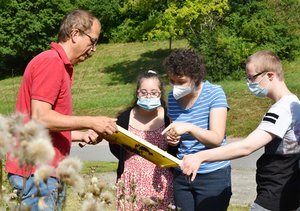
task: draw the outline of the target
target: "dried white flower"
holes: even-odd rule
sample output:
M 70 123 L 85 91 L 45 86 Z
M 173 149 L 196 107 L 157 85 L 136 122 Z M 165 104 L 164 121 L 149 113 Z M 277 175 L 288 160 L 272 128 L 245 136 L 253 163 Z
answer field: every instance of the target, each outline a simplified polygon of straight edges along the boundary
M 39 184 L 40 181 L 42 181 L 46 183 L 47 179 L 54 173 L 54 168 L 52 166 L 48 165 L 43 165 L 41 166 L 36 170 L 34 174 L 34 178 L 35 184 Z
M 8 122 L 9 122 L 10 132 L 13 138 L 13 149 L 9 150 L 13 158 L 18 158 L 20 167 L 31 166 L 35 165 L 36 166 L 44 164 L 50 163 L 54 157 L 55 152 L 53 148 L 51 140 L 47 129 L 42 126 L 41 124 L 34 120 L 30 120 L 28 123 L 24 124 L 23 121 L 23 116 L 19 114 L 15 114 L 10 118 Z
M 102 211 L 106 209 L 104 208 L 103 203 L 101 203 L 94 199 L 87 199 L 89 200 L 85 200 L 83 203 L 82 207 L 82 211 Z
M 51 142 L 46 140 L 46 139 L 37 138 L 29 142 L 27 146 L 24 150 L 25 150 L 25 155 L 27 159 L 27 163 L 26 164 L 39 166 L 38 165 L 50 163 L 53 160 L 55 153 Z
M 176 210 L 176 206 L 173 204 L 169 204 L 168 207 L 170 210 Z
M 84 186 L 84 182 L 83 178 L 79 175 L 80 170 L 82 169 L 82 165 L 81 161 L 77 158 L 68 157 L 59 163 L 59 164 L 56 170 L 56 173 L 57 177 L 67 185 L 73 186 L 75 189 L 76 190 L 80 192 L 83 188 Z
M 82 169 L 82 163 L 79 158 L 71 157 L 66 157 L 65 159 L 60 162 L 58 168 L 64 169 L 71 168 L 76 172 L 80 172 Z
M 93 184 L 97 184 L 98 182 L 98 178 L 96 177 L 92 177 L 91 180 L 92 185 Z
M 146 197 L 142 199 L 142 203 L 147 207 L 151 207 L 157 204 L 157 202 L 153 200 L 149 197 Z
M 48 206 L 46 202 L 45 201 L 45 196 L 41 197 L 39 197 L 38 202 L 38 206 L 40 210 L 46 210 Z
M 112 204 L 114 196 L 113 198 L 113 196 L 111 192 L 106 191 L 102 193 L 101 196 L 103 202 L 108 205 Z

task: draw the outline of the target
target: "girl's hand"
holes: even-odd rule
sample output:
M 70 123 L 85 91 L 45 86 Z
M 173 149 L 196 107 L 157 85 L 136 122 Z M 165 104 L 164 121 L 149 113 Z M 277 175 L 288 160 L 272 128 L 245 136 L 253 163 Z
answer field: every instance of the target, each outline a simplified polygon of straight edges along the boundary
M 202 162 L 201 161 L 199 152 L 195 154 L 186 155 L 184 156 L 181 164 L 180 167 L 184 174 L 189 175 L 193 174 L 192 175 L 191 181 L 193 181 L 195 178 L 197 174 L 197 172 Z

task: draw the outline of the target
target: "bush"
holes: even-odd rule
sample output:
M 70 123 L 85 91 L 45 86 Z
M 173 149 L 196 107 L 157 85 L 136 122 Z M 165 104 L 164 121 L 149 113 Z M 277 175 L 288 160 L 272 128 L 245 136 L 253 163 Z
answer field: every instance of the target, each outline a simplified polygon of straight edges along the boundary
M 211 29 L 205 28 L 202 30 L 195 30 L 195 33 L 190 34 L 188 39 L 191 45 L 195 48 L 203 55 L 206 60 L 206 64 L 208 72 L 208 76 L 211 80 L 218 81 L 222 79 L 240 79 L 244 74 L 244 62 L 249 55 L 259 50 L 266 49 L 274 51 L 281 59 L 293 60 L 300 50 L 298 24 L 294 15 L 300 12 L 298 1 L 288 0 L 284 1 L 274 0 L 263 0 L 259 1 L 247 1 L 246 4 L 233 1 L 230 4 L 231 8 L 227 15 L 222 20 L 218 22 L 215 28 Z
M 0 46 L 1 58 L 0 67 L 2 74 L 10 72 L 14 69 L 21 74 L 27 62 L 36 54 L 48 48 L 51 41 L 56 41 L 59 26 L 61 21 L 65 14 L 74 8 L 74 7 L 70 0 L 53 0 L 49 1 L 45 0 L 8 0 L 1 3 L 0 10 Z

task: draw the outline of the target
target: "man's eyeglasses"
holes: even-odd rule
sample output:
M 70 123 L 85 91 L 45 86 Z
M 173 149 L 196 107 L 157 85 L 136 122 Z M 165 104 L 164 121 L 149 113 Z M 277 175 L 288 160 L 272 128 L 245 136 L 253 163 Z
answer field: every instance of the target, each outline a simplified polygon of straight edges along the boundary
M 98 40 L 98 38 L 94 38 L 87 34 L 82 30 L 79 29 L 79 31 L 88 37 L 89 37 L 90 40 L 92 45 L 95 46 L 97 44 Z
M 154 90 L 150 92 L 146 91 L 148 90 L 143 89 L 142 90 L 138 90 L 137 92 L 139 97 L 148 97 L 148 95 L 151 95 L 149 96 L 153 98 L 157 97 L 160 97 L 161 93 L 160 91 L 154 91 Z
M 261 72 L 256 74 L 252 76 L 250 75 L 246 77 L 246 80 L 249 82 L 253 81 L 260 75 L 267 72 L 268 71 L 263 71 Z

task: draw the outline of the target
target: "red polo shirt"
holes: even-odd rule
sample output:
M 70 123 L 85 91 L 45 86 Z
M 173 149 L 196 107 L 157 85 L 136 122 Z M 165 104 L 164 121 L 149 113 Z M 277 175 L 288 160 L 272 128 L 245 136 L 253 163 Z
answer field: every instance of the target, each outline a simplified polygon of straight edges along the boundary
M 21 84 L 16 104 L 16 112 L 22 112 L 26 117 L 27 122 L 31 116 L 31 100 L 33 99 L 46 102 L 52 105 L 52 109 L 57 112 L 66 115 L 72 115 L 72 102 L 71 89 L 73 78 L 73 66 L 70 62 L 63 48 L 58 43 L 51 43 L 51 49 L 43 52 L 33 58 L 27 66 L 24 73 Z M 53 146 L 55 150 L 55 157 L 51 164 L 52 166 L 56 167 L 61 160 L 70 153 L 71 141 L 71 131 L 63 131 L 61 132 L 50 132 Z M 6 170 L 7 172 L 23 176 L 27 176 L 31 173 L 34 173 L 35 169 L 31 172 L 28 172 L 28 168 L 19 168 L 17 159 L 11 159 L 9 155 L 6 156 Z

